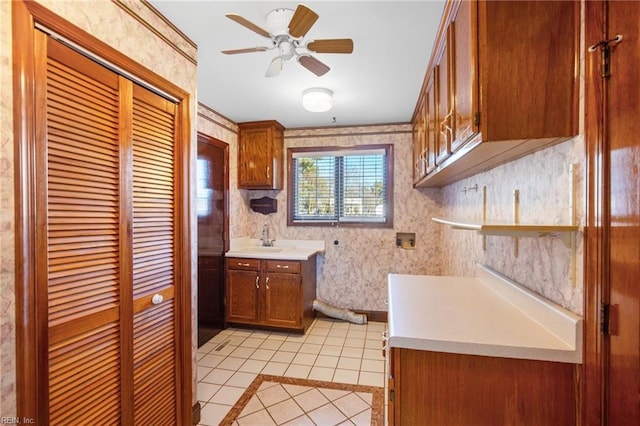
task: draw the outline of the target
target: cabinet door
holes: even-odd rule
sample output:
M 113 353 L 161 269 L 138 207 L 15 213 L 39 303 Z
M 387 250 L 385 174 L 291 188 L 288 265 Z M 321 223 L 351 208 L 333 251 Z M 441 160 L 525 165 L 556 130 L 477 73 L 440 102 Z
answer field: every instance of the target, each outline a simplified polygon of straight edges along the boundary
M 301 277 L 299 274 L 287 273 L 281 273 L 267 272 L 265 280 L 265 323 L 269 325 L 289 327 L 300 327 L 302 324 L 302 300 Z
M 396 404 L 397 396 L 395 381 L 396 374 L 395 359 L 395 349 L 388 346 L 387 351 L 388 375 L 388 413 L 387 420 L 389 425 L 395 425 L 395 408 Z
M 414 182 L 417 181 L 426 175 L 426 158 L 424 157 L 426 149 L 425 126 L 425 103 L 424 96 L 421 95 L 413 122 L 413 138 Z
M 273 167 L 272 163 L 273 155 L 273 140 L 271 133 L 271 129 L 267 128 L 257 129 L 253 128 L 240 130 L 239 147 L 239 187 L 271 187 L 273 180 Z
M 455 16 L 450 25 L 450 32 L 452 43 L 451 61 L 452 89 L 455 113 L 452 117 L 455 134 L 451 143 L 451 151 L 454 152 L 466 142 L 472 138 L 479 130 L 474 116 L 478 113 L 477 97 L 478 89 L 476 51 L 476 38 L 477 30 L 476 17 L 477 3 L 469 1 L 460 1 L 453 7 Z
M 249 322 L 253 323 L 258 322 L 260 278 L 259 272 L 255 271 L 236 270 L 230 269 L 227 275 L 227 289 L 226 320 L 232 322 Z
M 425 106 L 426 108 L 425 129 L 426 149 L 427 173 L 430 173 L 436 166 L 437 149 L 438 145 L 439 126 L 437 106 L 435 73 L 430 73 L 432 74 L 428 77 L 427 90 L 425 94 Z
M 451 119 L 453 112 L 450 100 L 450 84 L 449 49 L 447 37 L 445 37 L 440 48 L 436 67 L 437 99 L 438 116 L 440 121 L 438 125 L 438 139 L 436 155 L 436 164 L 441 164 L 449 155 L 451 151 L 451 140 L 453 132 L 453 122 Z

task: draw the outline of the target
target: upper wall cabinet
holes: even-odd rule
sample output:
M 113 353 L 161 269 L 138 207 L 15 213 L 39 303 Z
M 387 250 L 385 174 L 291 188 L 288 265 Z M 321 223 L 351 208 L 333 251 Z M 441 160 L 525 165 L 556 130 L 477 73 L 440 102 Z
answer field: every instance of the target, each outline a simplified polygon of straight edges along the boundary
M 579 3 L 569 1 L 468 1 L 452 0 L 447 4 L 413 120 L 414 127 L 422 122 L 425 129 L 421 140 L 414 140 L 415 187 L 443 186 L 577 135 L 578 114 L 578 81 Z M 435 106 L 430 107 L 430 98 L 435 100 Z
M 238 124 L 239 133 L 238 140 L 238 188 L 243 189 L 283 189 L 284 141 L 284 127 L 275 120 L 242 123 Z

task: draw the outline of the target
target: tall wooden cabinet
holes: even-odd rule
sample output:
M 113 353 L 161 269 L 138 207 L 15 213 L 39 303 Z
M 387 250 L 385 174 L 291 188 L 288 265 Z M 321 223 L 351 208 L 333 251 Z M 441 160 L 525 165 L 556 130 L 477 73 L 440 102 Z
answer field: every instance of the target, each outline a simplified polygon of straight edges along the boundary
M 242 189 L 282 189 L 284 180 L 284 127 L 275 120 L 266 121 L 248 122 L 238 124 L 239 137 L 238 148 L 238 187 Z
M 188 170 L 184 161 L 189 131 L 185 119 L 188 108 L 179 102 L 171 101 L 95 62 L 37 29 L 23 32 L 24 51 L 31 52 L 33 64 L 25 59 L 22 78 L 31 82 L 30 94 L 19 100 L 32 112 L 20 122 L 30 131 L 19 137 L 22 158 L 20 179 L 30 183 L 21 195 L 21 231 L 26 237 L 20 244 L 27 249 L 20 278 L 16 282 L 25 316 L 19 320 L 18 415 L 32 418 L 38 424 L 179 424 L 191 421 L 191 358 L 190 311 L 189 267 L 183 254 L 188 248 L 189 220 L 180 201 L 184 196 Z M 18 22 L 27 22 L 29 15 L 25 6 L 17 3 Z
M 435 164 L 423 174 L 414 175 L 416 187 L 441 186 L 499 165 L 555 143 L 563 141 L 577 134 L 577 106 L 578 22 L 579 4 L 575 2 L 525 1 L 466 1 L 454 0 L 447 3 L 424 83 L 412 122 L 416 126 L 422 119 L 422 103 L 435 95 L 437 110 L 428 119 L 427 134 L 433 130 L 435 137 L 434 145 L 428 144 L 424 153 L 423 140 L 413 139 L 420 158 L 435 157 Z
M 247 258 L 227 258 L 226 320 L 230 323 L 281 329 L 304 332 L 313 320 L 313 310 L 312 305 L 315 298 L 316 278 L 316 255 L 304 261 L 278 260 L 266 260 Z

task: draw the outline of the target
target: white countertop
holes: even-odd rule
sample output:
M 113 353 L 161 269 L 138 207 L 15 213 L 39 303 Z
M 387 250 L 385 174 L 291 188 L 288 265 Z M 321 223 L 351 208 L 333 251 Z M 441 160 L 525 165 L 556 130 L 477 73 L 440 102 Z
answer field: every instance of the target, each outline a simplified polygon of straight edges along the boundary
M 252 258 L 265 259 L 294 260 L 306 260 L 314 255 L 325 251 L 325 243 L 321 240 L 276 240 L 271 247 L 262 247 L 262 240 L 245 237 L 230 239 L 230 250 L 226 253 L 226 257 Z
M 583 322 L 582 318 L 521 286 L 487 267 L 478 266 L 478 276 L 474 278 L 390 274 L 388 279 L 389 295 L 388 332 L 388 346 L 393 347 L 443 352 L 575 363 L 582 363 L 582 338 Z

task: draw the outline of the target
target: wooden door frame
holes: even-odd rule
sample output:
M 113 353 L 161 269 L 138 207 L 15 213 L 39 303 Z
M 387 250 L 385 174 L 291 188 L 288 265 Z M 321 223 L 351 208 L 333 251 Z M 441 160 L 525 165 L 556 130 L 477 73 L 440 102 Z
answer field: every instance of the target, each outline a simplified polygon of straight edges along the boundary
M 606 421 L 606 411 L 607 379 L 604 368 L 608 365 L 608 343 L 600 331 L 600 305 L 607 302 L 609 285 L 610 199 L 609 178 L 610 174 L 605 103 L 608 95 L 605 81 L 600 77 L 599 52 L 586 53 L 585 92 L 586 106 L 585 115 L 586 171 L 586 218 L 584 238 L 584 345 L 582 395 L 582 425 L 599 425 Z M 586 10 L 585 27 L 585 45 L 589 46 L 602 40 L 606 33 L 606 18 L 607 0 L 584 1 Z
M 177 367 L 181 372 L 177 391 L 183 403 L 177 407 L 178 419 L 182 425 L 192 424 L 192 400 L 193 396 L 192 355 L 191 221 L 190 190 L 191 121 L 189 112 L 193 101 L 189 93 L 151 71 L 37 3 L 31 1 L 17 0 L 12 3 L 14 147 L 15 187 L 15 265 L 16 270 L 15 289 L 16 311 L 16 385 L 18 417 L 38 419 L 47 409 L 39 403 L 47 398 L 46 386 L 39 386 L 38 379 L 43 373 L 39 368 L 47 363 L 46 352 L 39 346 L 42 318 L 38 318 L 36 305 L 41 295 L 37 294 L 35 277 L 37 257 L 35 238 L 38 227 L 35 221 L 35 207 L 32 201 L 37 197 L 34 164 L 38 126 L 33 113 L 36 85 L 34 39 L 36 22 L 40 24 L 133 75 L 164 91 L 178 100 L 176 139 L 179 143 L 176 152 L 177 193 L 187 196 L 179 196 L 176 205 L 176 254 L 176 279 L 182 284 L 176 293 L 178 327 L 176 331 L 178 342 Z
M 230 242 L 229 235 L 229 160 L 229 144 L 228 144 L 205 133 L 198 131 L 197 136 L 197 142 L 203 141 L 203 142 L 224 150 L 224 205 L 224 216 L 223 220 L 224 238 L 224 252 L 228 251 Z

